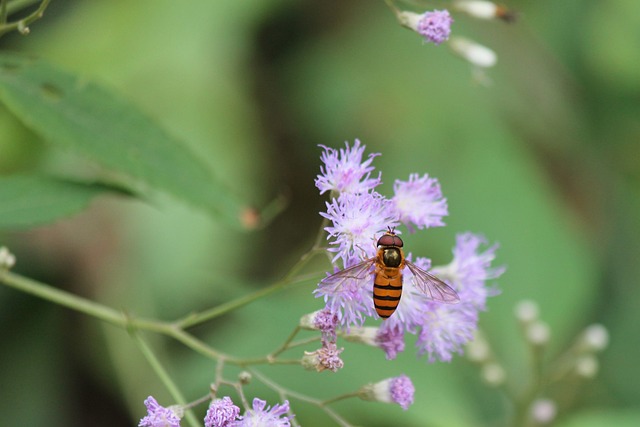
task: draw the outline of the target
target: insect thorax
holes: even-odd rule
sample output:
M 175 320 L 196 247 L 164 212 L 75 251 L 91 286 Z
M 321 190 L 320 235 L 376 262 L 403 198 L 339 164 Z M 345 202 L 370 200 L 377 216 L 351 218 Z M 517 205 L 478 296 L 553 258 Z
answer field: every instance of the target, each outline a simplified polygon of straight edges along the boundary
M 399 267 L 402 261 L 402 255 L 400 249 L 395 247 L 386 248 L 382 249 L 382 261 L 386 267 L 390 267 L 395 268 Z

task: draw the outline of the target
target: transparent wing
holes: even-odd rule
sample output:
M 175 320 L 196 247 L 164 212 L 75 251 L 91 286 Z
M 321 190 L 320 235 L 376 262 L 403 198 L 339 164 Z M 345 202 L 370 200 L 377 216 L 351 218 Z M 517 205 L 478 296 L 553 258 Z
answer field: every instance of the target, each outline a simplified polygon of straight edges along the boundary
M 371 283 L 373 270 L 372 268 L 375 258 L 370 258 L 358 264 L 340 271 L 321 280 L 318 287 L 322 288 L 326 293 L 334 293 L 347 283 L 355 283 L 355 286 L 363 286 Z
M 413 275 L 413 281 L 416 287 L 428 297 L 433 300 L 440 302 L 455 304 L 459 302 L 460 298 L 454 289 L 433 275 L 423 270 L 411 262 L 406 260 L 405 263 Z

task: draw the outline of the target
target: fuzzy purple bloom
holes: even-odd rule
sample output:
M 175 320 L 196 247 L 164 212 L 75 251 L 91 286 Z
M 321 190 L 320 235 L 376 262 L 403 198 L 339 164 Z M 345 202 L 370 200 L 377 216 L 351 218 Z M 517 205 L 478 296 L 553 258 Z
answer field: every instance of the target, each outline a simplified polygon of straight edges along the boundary
M 413 403 L 414 397 L 415 389 L 410 378 L 405 375 L 400 376 L 391 379 L 390 384 L 390 389 L 391 399 L 405 410 Z
M 396 358 L 398 353 L 402 352 L 405 348 L 404 336 L 404 332 L 401 328 L 397 327 L 388 326 L 388 322 L 384 322 L 382 326 L 378 329 L 378 333 L 376 334 L 375 341 L 378 347 L 385 351 L 387 360 L 392 360 Z
M 317 176 L 315 183 L 321 194 L 327 191 L 336 191 L 340 193 L 351 193 L 355 194 L 369 191 L 381 183 L 380 175 L 376 178 L 370 178 L 371 172 L 375 169 L 371 165 L 373 160 L 379 153 L 370 154 L 367 160 L 363 162 L 362 159 L 366 146 L 360 145 L 360 141 L 356 139 L 353 147 L 349 147 L 349 143 L 345 143 L 346 148 L 338 150 L 320 145 L 324 150 L 321 156 L 324 167 L 321 166 L 321 174 Z
M 328 232 L 328 239 L 333 238 L 332 245 L 337 246 L 328 249 L 336 254 L 333 260 L 342 259 L 345 267 L 358 261 L 374 256 L 376 251 L 374 236 L 382 234 L 388 227 L 394 227 L 398 225 L 397 218 L 389 201 L 375 191 L 357 194 L 341 193 L 338 198 L 326 203 L 327 213 L 321 212 L 320 214 L 331 221 L 332 225 L 324 229 Z
M 317 313 L 314 318 L 314 327 L 322 332 L 322 337 L 323 341 L 331 341 L 335 342 L 336 338 L 336 328 L 338 324 L 338 316 L 333 312 L 329 310 L 325 309 L 318 312 Z
M 180 427 L 180 419 L 172 409 L 160 406 L 153 396 L 150 396 L 143 402 L 147 408 L 148 415 L 140 420 L 139 427 Z
M 436 178 L 430 178 L 426 173 L 422 178 L 417 174 L 411 174 L 408 181 L 404 181 L 396 180 L 394 184 L 394 196 L 391 200 L 394 209 L 401 222 L 407 226 L 410 231 L 414 231 L 414 226 L 419 229 L 445 225 L 442 218 L 448 214 L 447 200 L 443 197 L 439 183 Z
M 242 416 L 240 421 L 236 422 L 235 427 L 290 427 L 290 416 L 285 416 L 289 410 L 289 401 L 284 401 L 283 405 L 277 404 L 272 407 L 266 407 L 266 401 L 256 398 L 253 401 L 253 409 L 248 411 Z
M 217 399 L 212 401 L 207 411 L 204 421 L 205 427 L 233 427 L 241 409 L 233 404 L 232 400 L 227 395 L 221 399 Z
M 306 352 L 302 362 L 304 367 L 311 369 L 312 368 L 319 372 L 326 370 L 336 372 L 344 367 L 344 362 L 341 360 L 340 355 L 345 348 L 338 348 L 335 342 L 329 342 L 323 341 L 321 348 L 313 352 Z
M 439 45 L 448 39 L 451 32 L 451 26 L 453 20 L 447 10 L 436 10 L 429 12 L 425 12 L 422 16 L 417 25 L 417 29 L 418 33 L 425 37 L 425 41 L 434 43 L 435 45 Z
M 366 316 L 374 316 L 375 312 L 373 302 L 372 289 L 361 285 L 358 280 L 346 280 L 340 287 L 326 286 L 321 286 L 314 290 L 315 297 L 324 297 L 327 310 L 337 315 L 339 324 L 347 327 L 350 325 L 363 325 Z
M 486 309 L 486 298 L 498 293 L 496 289 L 487 288 L 485 281 L 499 277 L 504 271 L 504 267 L 491 268 L 491 263 L 495 257 L 496 245 L 490 247 L 484 251 L 480 251 L 480 245 L 486 243 L 483 237 L 468 232 L 457 236 L 456 245 L 453 251 L 454 257 L 452 262 L 448 266 L 435 268 L 431 270 L 441 279 L 446 281 L 457 291 L 460 298 L 460 303 L 453 305 L 430 302 L 429 307 L 416 343 L 419 354 L 427 354 L 430 362 L 438 360 L 445 361 L 450 361 L 454 353 L 462 353 L 463 346 L 473 339 L 473 334 L 477 327 L 479 312 Z

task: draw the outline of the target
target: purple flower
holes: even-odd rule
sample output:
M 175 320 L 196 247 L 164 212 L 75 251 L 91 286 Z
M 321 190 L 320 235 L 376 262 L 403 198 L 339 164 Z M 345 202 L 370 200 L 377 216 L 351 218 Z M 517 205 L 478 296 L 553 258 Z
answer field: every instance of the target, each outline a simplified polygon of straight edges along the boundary
M 150 396 L 143 402 L 147 408 L 148 415 L 141 419 L 139 425 L 141 427 L 180 427 L 180 419 L 176 413 L 171 409 L 160 406 L 153 396 Z
M 496 290 L 487 288 L 485 281 L 496 278 L 503 273 L 504 267 L 491 268 L 490 264 L 495 257 L 496 244 L 483 252 L 479 250 L 481 244 L 486 243 L 483 237 L 468 233 L 457 235 L 456 245 L 453 251 L 454 259 L 448 266 L 436 268 L 432 270 L 438 277 L 448 282 L 458 293 L 460 297 L 460 303 L 454 305 L 429 302 L 416 345 L 420 354 L 428 354 L 428 360 L 433 363 L 435 360 L 450 361 L 454 353 L 462 353 L 463 345 L 472 340 L 473 334 L 477 327 L 479 312 L 486 309 L 486 297 L 497 294 Z
M 357 138 L 352 148 L 350 148 L 348 143 L 345 143 L 346 148 L 339 151 L 329 147 L 320 145 L 324 150 L 321 156 L 324 167 L 321 166 L 321 173 L 314 182 L 322 194 L 327 191 L 336 191 L 340 193 L 359 193 L 368 191 L 374 188 L 381 183 L 380 175 L 376 178 L 370 178 L 371 173 L 374 169 L 371 165 L 373 158 L 379 155 L 379 153 L 370 154 L 367 160 L 363 162 L 362 157 L 366 146 L 361 146 L 360 142 Z
M 462 353 L 463 345 L 473 339 L 473 334 L 477 327 L 478 314 L 476 310 L 464 307 L 464 303 L 453 306 L 436 303 L 430 303 L 430 308 L 427 313 L 416 343 L 419 355 L 427 353 L 429 362 L 439 361 L 451 361 L 453 353 Z
M 361 281 L 353 279 L 348 279 L 343 282 L 341 286 L 321 286 L 314 290 L 315 297 L 324 297 L 326 305 L 325 309 L 337 315 L 339 324 L 343 326 L 356 325 L 363 325 L 366 316 L 373 316 L 375 312 L 374 310 L 372 290 L 371 286 L 362 286 Z M 370 280 L 373 281 L 373 275 Z
M 205 427 L 233 427 L 240 411 L 239 407 L 235 406 L 229 397 L 226 396 L 221 399 L 217 399 L 212 401 L 207 411 L 204 421 Z
M 431 12 L 425 12 L 417 24 L 417 29 L 418 33 L 425 37 L 425 41 L 434 43 L 437 46 L 448 39 L 451 32 L 451 26 L 453 20 L 447 10 L 435 10 Z
M 302 327 L 308 329 L 321 331 L 322 335 L 322 340 L 335 342 L 336 338 L 336 328 L 338 325 L 338 316 L 331 311 L 325 308 L 304 316 L 301 320 L 300 325 Z
M 256 398 L 253 401 L 253 410 L 248 410 L 234 426 L 235 427 L 290 427 L 290 418 L 292 417 L 285 416 L 289 410 L 289 402 L 285 400 L 282 405 L 277 404 L 272 407 L 266 407 L 266 401 Z
M 485 287 L 485 281 L 499 277 L 505 270 L 505 266 L 491 268 L 491 263 L 495 258 L 495 253 L 499 245 L 495 244 L 480 252 L 480 246 L 488 243 L 483 236 L 467 232 L 456 236 L 456 245 L 453 250 L 453 261 L 447 266 L 433 269 L 440 277 L 448 280 L 458 292 L 462 301 L 470 304 L 483 312 L 486 308 L 486 298 L 498 294 L 499 290 Z
M 357 194 L 341 193 L 338 198 L 326 203 L 327 213 L 321 212 L 322 216 L 332 221 L 332 226 L 324 228 L 329 234 L 328 239 L 333 238 L 331 244 L 337 246 L 329 249 L 336 253 L 334 260 L 342 258 L 345 267 L 358 261 L 374 256 L 376 252 L 375 241 L 375 236 L 380 234 L 388 228 L 397 226 L 397 219 L 389 201 L 375 191 Z
M 392 200 L 393 207 L 401 222 L 407 226 L 410 231 L 414 231 L 412 224 L 419 229 L 445 225 L 442 218 L 448 214 L 447 200 L 443 197 L 438 180 L 435 178 L 431 178 L 426 174 L 420 178 L 418 174 L 411 174 L 408 181 L 404 181 L 396 180 L 394 184 L 394 196 Z
M 405 350 L 404 333 L 403 328 L 391 326 L 387 319 L 378 330 L 375 339 L 376 344 L 385 351 L 387 360 L 392 360 L 396 358 L 398 353 L 399 353 Z
M 305 352 L 302 362 L 303 366 L 308 369 L 314 369 L 319 372 L 326 370 L 336 372 L 344 366 L 344 362 L 340 358 L 340 354 L 345 349 L 343 348 L 338 349 L 335 342 L 328 342 L 323 340 L 321 348 L 313 352 Z
M 359 397 L 364 400 L 374 401 L 388 403 L 394 403 L 400 405 L 403 409 L 407 410 L 414 400 L 415 389 L 409 377 L 402 375 L 401 376 L 390 378 L 377 383 L 364 386 L 359 392 Z

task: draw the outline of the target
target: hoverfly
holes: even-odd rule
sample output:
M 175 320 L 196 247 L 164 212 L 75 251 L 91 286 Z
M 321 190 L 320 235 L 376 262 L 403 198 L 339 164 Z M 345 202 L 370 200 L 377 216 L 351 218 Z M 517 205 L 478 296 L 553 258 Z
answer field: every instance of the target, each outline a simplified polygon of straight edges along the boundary
M 373 301 L 377 314 L 382 318 L 386 319 L 394 313 L 399 303 L 402 294 L 403 278 L 402 272 L 406 265 L 414 276 L 413 281 L 416 287 L 430 299 L 436 301 L 446 303 L 457 303 L 461 300 L 455 290 L 438 278 L 405 259 L 403 251 L 403 240 L 390 228 L 377 242 L 377 255 L 325 278 L 320 282 L 319 287 L 326 287 L 336 290 L 349 280 L 354 280 L 357 286 L 367 285 L 373 276 Z

